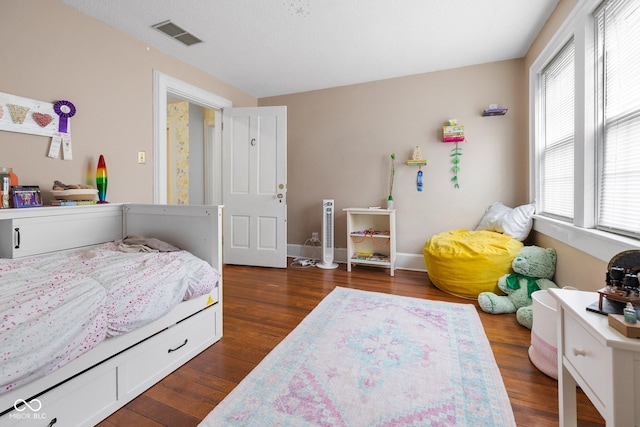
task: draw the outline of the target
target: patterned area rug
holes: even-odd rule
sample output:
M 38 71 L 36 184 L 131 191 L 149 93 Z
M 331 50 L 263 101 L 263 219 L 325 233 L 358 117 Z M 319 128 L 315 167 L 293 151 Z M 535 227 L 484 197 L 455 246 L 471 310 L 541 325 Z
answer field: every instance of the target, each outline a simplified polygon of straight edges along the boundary
M 515 426 L 515 420 L 501 376 L 475 307 L 469 304 L 455 304 L 336 287 L 203 421 L 200 426 L 346 426 Z

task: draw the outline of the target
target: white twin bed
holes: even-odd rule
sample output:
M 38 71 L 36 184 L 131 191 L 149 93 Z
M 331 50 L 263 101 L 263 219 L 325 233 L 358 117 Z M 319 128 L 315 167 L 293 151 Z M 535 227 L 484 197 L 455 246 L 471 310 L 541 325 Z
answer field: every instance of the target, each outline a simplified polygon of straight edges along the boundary
M 110 204 L 95 206 L 18 209 L 0 211 L 0 372 L 0 426 L 20 425 L 67 426 L 95 425 L 222 337 L 222 206 L 185 206 Z M 137 240 L 126 236 L 143 236 Z

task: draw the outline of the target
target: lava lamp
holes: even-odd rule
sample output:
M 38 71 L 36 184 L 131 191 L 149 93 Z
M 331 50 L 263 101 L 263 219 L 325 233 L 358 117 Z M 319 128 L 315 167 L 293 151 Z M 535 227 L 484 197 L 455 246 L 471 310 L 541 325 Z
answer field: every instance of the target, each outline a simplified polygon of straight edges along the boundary
M 97 167 L 96 176 L 96 186 L 98 193 L 99 203 L 108 203 L 106 200 L 106 193 L 107 189 L 108 177 L 106 165 L 103 155 L 100 155 Z

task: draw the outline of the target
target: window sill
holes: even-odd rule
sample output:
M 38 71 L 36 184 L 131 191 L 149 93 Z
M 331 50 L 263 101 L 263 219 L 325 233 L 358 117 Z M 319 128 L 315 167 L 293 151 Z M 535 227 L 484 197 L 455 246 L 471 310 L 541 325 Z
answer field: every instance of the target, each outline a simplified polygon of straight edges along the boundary
M 538 215 L 534 215 L 534 230 L 599 259 L 605 262 L 609 262 L 612 257 L 621 252 L 628 250 L 640 250 L 640 240 L 605 232 L 598 230 L 581 228 L 565 222 Z

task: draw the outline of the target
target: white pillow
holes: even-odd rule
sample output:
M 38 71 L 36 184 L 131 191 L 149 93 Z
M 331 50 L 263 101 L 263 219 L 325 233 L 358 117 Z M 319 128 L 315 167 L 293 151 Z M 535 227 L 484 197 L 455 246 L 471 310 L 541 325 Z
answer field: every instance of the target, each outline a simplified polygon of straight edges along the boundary
M 524 241 L 531 230 L 533 223 L 533 215 L 535 212 L 535 204 L 533 203 L 513 208 L 508 207 L 500 202 L 496 202 L 487 208 L 483 217 L 475 230 L 488 230 L 506 234 L 520 241 Z

